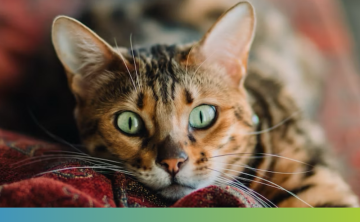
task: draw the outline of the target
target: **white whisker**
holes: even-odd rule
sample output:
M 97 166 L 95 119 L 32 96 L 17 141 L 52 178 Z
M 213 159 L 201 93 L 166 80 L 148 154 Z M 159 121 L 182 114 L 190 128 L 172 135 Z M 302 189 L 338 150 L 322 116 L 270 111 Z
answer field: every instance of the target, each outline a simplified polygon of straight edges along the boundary
M 141 76 L 141 72 L 140 71 L 141 71 L 140 67 L 141 63 L 140 61 L 142 61 L 140 57 L 140 54 L 138 49 L 135 49 L 135 51 L 136 51 L 138 55 L 139 64 L 139 73 Z M 141 81 L 139 84 L 140 89 L 142 89 L 142 86 L 143 88 Z
M 208 57 L 201 63 L 200 64 L 197 68 L 194 73 L 195 76 L 197 72 L 200 68 L 201 68 L 204 63 L 205 65 L 205 63 L 210 57 L 211 56 Z
M 99 158 L 87 156 L 69 155 L 44 155 L 40 156 L 29 158 L 15 163 L 11 166 L 18 168 L 27 165 L 32 164 L 43 161 L 54 159 L 72 159 L 86 161 L 90 161 L 98 163 L 106 164 L 110 166 L 114 166 L 119 167 L 119 166 L 112 164 L 106 162 L 109 162 L 119 164 L 121 165 L 123 163 L 116 161 L 115 161 Z M 25 162 L 31 160 L 35 160 L 27 163 Z M 25 164 L 20 164 L 23 163 Z
M 232 186 L 242 191 L 246 194 L 252 198 L 263 207 L 267 207 L 270 206 L 255 195 L 255 194 L 251 192 L 246 189 L 245 188 L 241 183 L 235 184 L 237 183 L 232 183 L 232 181 L 220 176 L 215 180 L 221 185 Z
M 76 158 L 66 157 L 66 159 L 71 159 L 80 161 L 94 164 L 94 165 L 98 164 L 96 163 L 105 164 L 112 167 L 122 169 L 122 167 L 110 164 L 104 163 L 100 161 L 96 161 L 87 159 L 82 159 Z M 16 168 L 18 168 L 33 164 L 40 162 L 42 162 L 50 160 L 62 159 L 63 158 L 55 157 L 48 157 L 39 160 L 35 160 L 28 163 L 25 163 L 18 166 L 13 167 Z
M 250 167 L 250 166 L 242 164 L 230 164 L 222 162 L 218 162 L 214 161 L 212 162 L 219 163 L 227 165 L 236 166 L 240 166 L 245 168 L 250 169 L 254 171 L 268 172 L 273 173 L 279 174 L 290 175 L 302 174 L 311 172 L 311 170 L 298 172 L 286 172 L 272 171 L 260 169 Z
M 273 207 L 271 206 L 277 207 L 277 206 L 257 192 L 244 185 L 244 184 L 239 181 L 238 181 L 233 178 L 233 180 L 220 176 L 217 177 L 227 184 L 231 186 L 233 186 L 241 190 L 258 202 L 258 203 L 264 207 Z M 270 205 L 266 202 L 268 202 L 272 205 Z
M 139 77 L 138 73 L 135 59 L 134 54 L 133 46 L 132 41 L 132 32 L 130 35 L 130 43 L 131 49 L 133 60 L 133 61 L 135 68 L 136 75 L 137 79 L 137 83 L 140 90 Z
M 273 130 L 279 127 L 285 123 L 290 120 L 296 115 L 297 115 L 302 111 L 299 111 L 295 112 L 287 118 L 283 120 L 277 124 L 271 127 L 264 130 L 252 132 L 250 132 L 240 133 L 243 135 L 257 135 L 272 131 Z
M 70 167 L 58 169 L 44 172 L 37 174 L 36 176 L 42 175 L 44 174 L 58 172 L 66 170 L 77 169 L 102 169 L 111 170 L 117 172 L 123 173 L 129 175 L 135 175 L 125 170 L 120 170 L 111 168 L 104 166 L 82 166 L 80 167 Z
M 223 179 L 227 180 L 229 182 L 234 185 L 234 184 L 242 187 L 250 192 L 255 195 L 255 198 L 252 194 L 251 196 L 259 202 L 261 203 L 265 200 L 272 204 L 273 206 L 277 207 L 276 205 L 272 203 L 272 202 L 262 195 L 248 187 L 244 185 L 244 184 L 237 180 L 232 176 L 225 173 L 220 172 L 220 171 L 209 168 L 206 169 L 212 170 L 221 174 L 224 174 L 233 179 L 231 180 L 223 177 Z M 257 196 L 258 194 L 260 197 Z M 219 177 L 221 177 L 220 175 Z M 242 188 L 241 190 L 243 190 Z
M 294 159 L 278 155 L 274 154 L 262 153 L 255 153 L 256 156 L 257 155 L 264 155 L 264 157 L 269 157 L 267 156 L 281 158 L 292 161 L 303 164 L 308 166 L 312 166 L 310 164 Z M 232 153 L 230 154 L 226 154 L 214 156 L 208 158 L 208 159 L 222 157 L 237 155 L 253 155 L 254 153 Z
M 137 92 L 137 89 L 133 79 L 130 72 L 125 60 L 125 59 L 122 54 L 119 50 L 116 39 L 114 37 L 115 44 L 117 48 L 118 53 L 120 56 L 127 70 L 130 77 L 132 83 L 136 92 Z
M 63 153 L 71 154 L 75 154 L 81 156 L 87 156 L 89 155 L 77 152 L 62 150 L 50 150 L 45 153 L 60 153 L 60 155 Z
M 234 178 L 232 179 L 236 179 L 248 182 L 252 182 L 268 186 L 274 188 L 279 189 L 279 188 L 270 184 L 265 183 L 249 179 L 238 176 L 231 176 L 230 174 L 222 173 L 225 175 Z
M 190 55 L 193 49 L 197 44 L 196 42 L 195 45 L 194 43 L 192 47 L 191 45 L 191 48 L 187 56 L 186 65 L 185 69 L 186 69 L 185 75 L 186 74 L 187 76 L 188 70 L 188 63 Z
M 250 192 L 241 185 L 241 183 L 237 184 L 232 183 L 231 180 L 227 180 L 226 178 L 219 176 L 218 176 L 214 183 L 214 184 L 219 186 L 221 187 L 225 185 L 226 186 L 231 186 L 236 188 L 240 190 L 252 198 L 263 207 L 267 207 L 268 205 L 263 201 L 262 201 L 258 198 L 254 194 Z
M 40 124 L 36 118 L 33 113 L 29 108 L 28 110 L 30 115 L 33 120 L 38 127 L 42 130 L 48 135 L 56 141 L 57 141 L 70 147 L 79 152 L 85 154 L 83 155 L 88 155 L 76 147 L 72 145 L 72 144 L 57 136 L 53 134 Z
M 297 199 L 305 204 L 310 207 L 313 207 L 310 204 L 303 200 L 299 197 L 290 191 L 289 191 L 281 186 L 277 184 L 263 178 L 250 174 L 242 172 L 240 172 L 235 170 L 219 167 L 222 168 L 224 170 L 226 170 L 234 172 L 239 173 L 256 178 L 260 180 L 262 180 L 271 184 L 286 192 Z

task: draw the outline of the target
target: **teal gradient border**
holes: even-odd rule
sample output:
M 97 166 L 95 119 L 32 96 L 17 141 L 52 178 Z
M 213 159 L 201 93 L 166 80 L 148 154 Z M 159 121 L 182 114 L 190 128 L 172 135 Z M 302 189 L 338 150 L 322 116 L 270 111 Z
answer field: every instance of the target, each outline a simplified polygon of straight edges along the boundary
M 203 222 L 238 222 L 243 221 L 250 222 L 259 221 L 270 222 L 274 221 L 299 222 L 303 222 L 314 221 L 319 222 L 323 221 L 330 222 L 328 221 L 345 222 L 360 222 L 360 209 L 337 209 L 333 208 L 321 209 L 247 209 L 231 209 L 227 208 L 207 209 L 193 209 L 189 208 L 171 209 L 159 209 L 128 209 L 120 208 L 102 209 L 96 208 L 92 209 L 88 208 L 25 208 L 0 208 L 0 222 L 11 222 L 15 221 L 34 222 L 68 222 L 72 221 L 81 222 L 83 221 L 90 222 L 94 221 L 99 222 L 122 221 L 137 222 L 137 221 L 146 222 L 156 221 L 157 222 L 163 221 L 172 222 L 187 222 L 192 221 Z

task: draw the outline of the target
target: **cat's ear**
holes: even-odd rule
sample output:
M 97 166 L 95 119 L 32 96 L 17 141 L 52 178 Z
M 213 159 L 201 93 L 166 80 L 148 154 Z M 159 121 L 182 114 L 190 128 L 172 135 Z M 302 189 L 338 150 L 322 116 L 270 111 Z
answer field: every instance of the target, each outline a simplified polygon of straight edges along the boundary
M 115 53 L 109 45 L 97 35 L 88 28 L 76 20 L 65 16 L 59 16 L 54 20 L 52 30 L 52 39 L 56 52 L 66 71 L 74 75 L 90 75 L 93 73 L 102 69 L 112 61 Z
M 105 70 L 117 61 L 120 61 L 120 54 L 114 51 L 113 48 L 91 30 L 76 20 L 65 16 L 59 16 L 54 20 L 52 30 L 52 40 L 57 54 L 66 71 L 71 89 L 77 95 L 81 97 L 87 96 L 89 92 L 94 91 L 93 89 L 96 85 L 101 85 L 100 81 L 106 79 L 106 74 Z M 124 63 L 128 61 L 123 60 Z M 123 64 L 119 62 L 118 64 Z
M 199 43 L 198 51 L 201 55 L 202 59 L 211 64 L 215 63 L 225 68 L 227 75 L 229 75 L 234 83 L 238 86 L 243 78 L 246 74 L 248 55 L 254 37 L 256 22 L 255 14 L 253 6 L 248 2 L 241 2 L 234 6 L 221 16 Z

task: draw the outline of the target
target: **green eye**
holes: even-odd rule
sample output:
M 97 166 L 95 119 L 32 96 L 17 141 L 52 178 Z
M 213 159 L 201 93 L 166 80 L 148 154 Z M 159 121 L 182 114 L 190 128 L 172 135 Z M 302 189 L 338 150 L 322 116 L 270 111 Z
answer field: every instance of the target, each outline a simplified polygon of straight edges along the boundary
M 117 118 L 117 125 L 119 129 L 123 132 L 127 134 L 134 135 L 139 133 L 143 128 L 143 123 L 140 117 L 136 114 L 132 112 L 126 111 L 127 112 L 122 112 Z
M 205 128 L 211 125 L 215 119 L 216 114 L 216 110 L 214 106 L 208 105 L 200 105 L 192 110 L 190 114 L 189 121 L 191 127 L 199 129 Z

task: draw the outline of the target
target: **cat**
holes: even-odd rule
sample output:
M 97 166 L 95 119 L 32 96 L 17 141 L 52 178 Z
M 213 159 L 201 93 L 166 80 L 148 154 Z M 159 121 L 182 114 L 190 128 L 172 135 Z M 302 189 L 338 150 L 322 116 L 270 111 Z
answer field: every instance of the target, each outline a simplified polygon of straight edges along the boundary
M 358 200 L 346 183 L 335 170 L 318 126 L 311 121 L 314 110 L 306 108 L 309 100 L 314 104 L 313 97 L 300 95 L 296 96 L 293 87 L 286 86 L 289 74 L 273 65 L 265 54 L 278 53 L 282 51 L 267 52 L 260 44 L 273 39 L 265 36 L 254 40 L 256 27 L 256 18 L 253 6 L 248 2 L 240 2 L 223 14 L 200 40 L 194 43 L 169 45 L 159 44 L 141 48 L 113 47 L 88 28 L 76 20 L 65 16 L 57 17 L 53 23 L 52 38 L 56 53 L 64 67 L 70 88 L 76 100 L 75 117 L 81 138 L 89 153 L 95 156 L 116 159 L 139 181 L 168 199 L 176 200 L 198 189 L 214 184 L 219 185 L 228 184 L 255 191 L 266 206 L 291 207 L 359 207 Z M 305 110 L 302 117 L 298 109 Z M 312 64 L 304 59 L 303 63 Z

